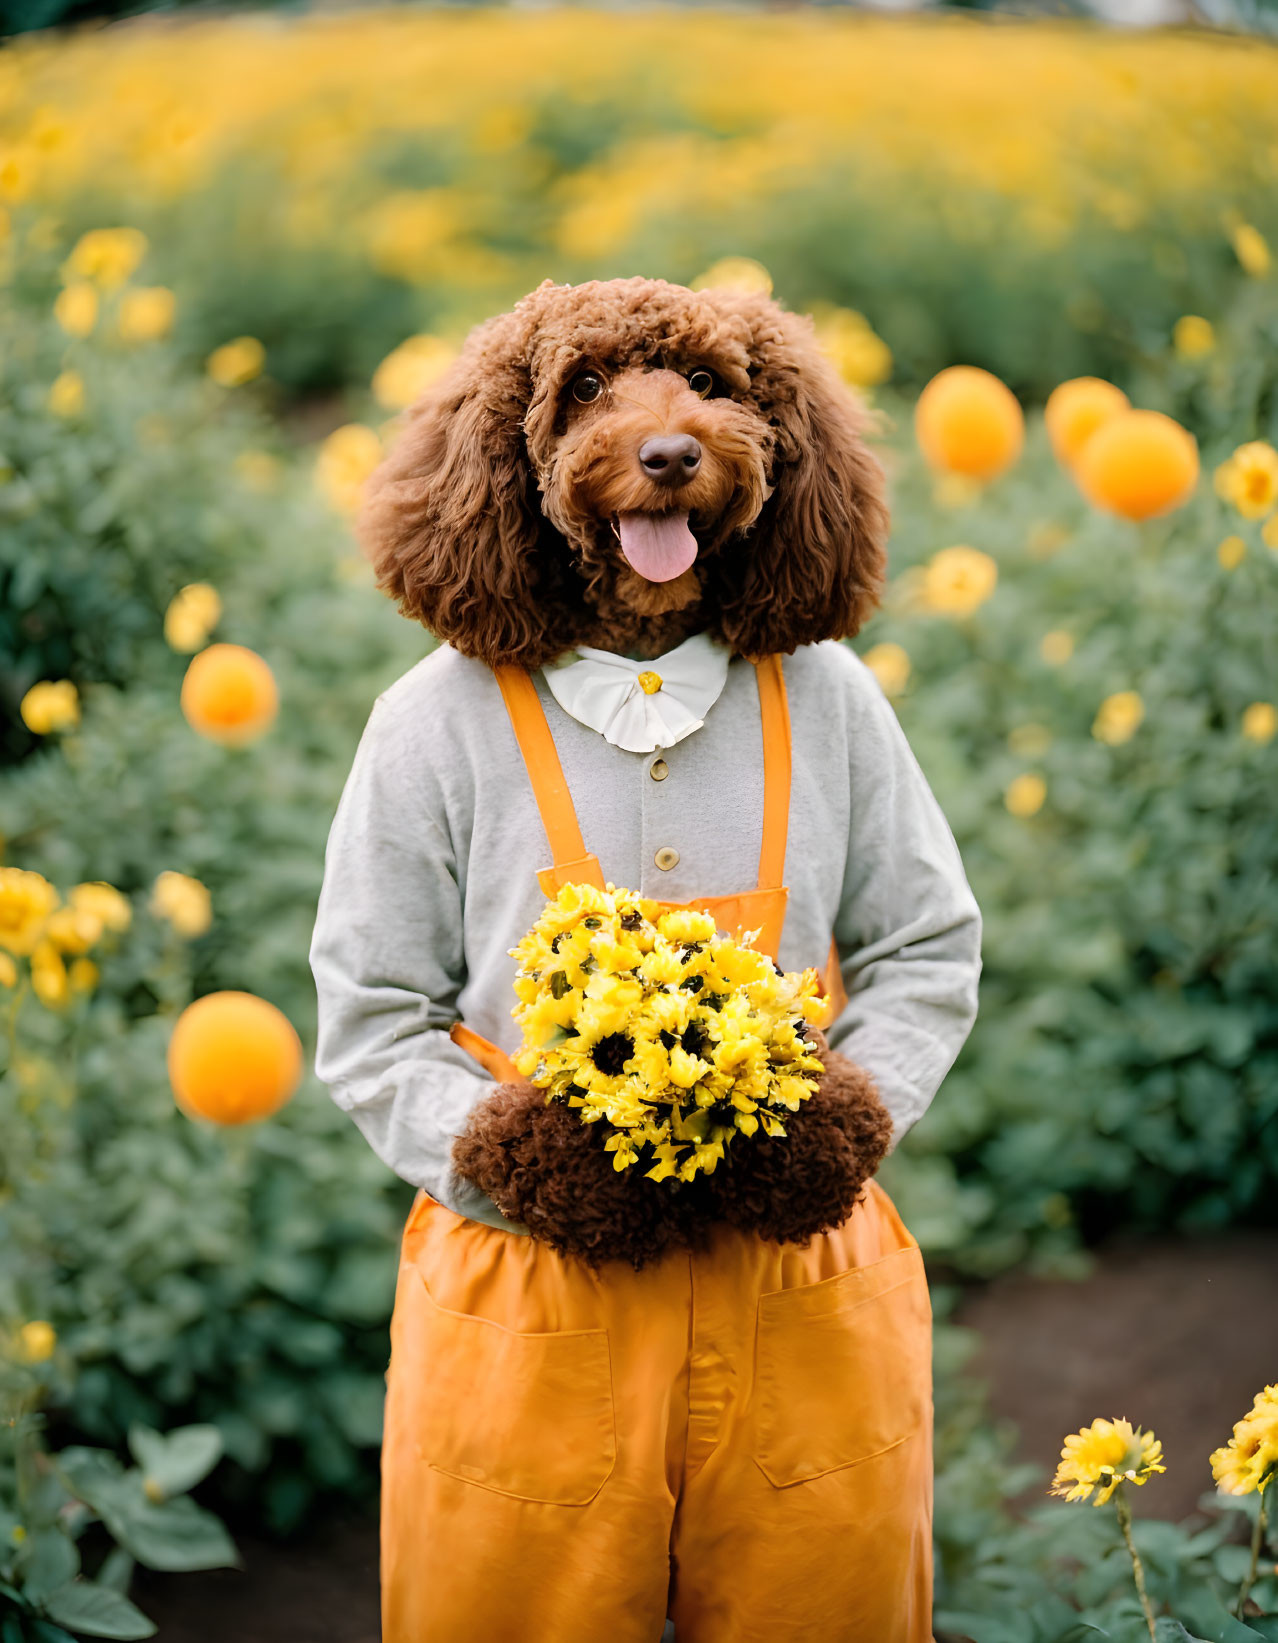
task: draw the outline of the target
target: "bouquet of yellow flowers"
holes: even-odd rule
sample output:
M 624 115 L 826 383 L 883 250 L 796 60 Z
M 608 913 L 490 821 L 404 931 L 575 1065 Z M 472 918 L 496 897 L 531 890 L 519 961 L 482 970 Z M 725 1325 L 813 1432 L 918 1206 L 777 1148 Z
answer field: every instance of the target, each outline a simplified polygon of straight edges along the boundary
M 824 1067 L 805 1038 L 805 1023 L 819 1020 L 826 1005 L 815 970 L 783 974 L 767 955 L 719 933 L 708 911 L 668 910 L 626 889 L 566 885 L 511 954 L 519 961 L 514 1016 L 524 1035 L 514 1066 L 551 1100 L 579 1109 L 584 1124 L 603 1123 L 609 1131 L 605 1145 L 618 1172 L 639 1164 L 652 1179 L 690 1181 L 699 1173 L 711 1174 L 736 1136 L 785 1136 L 784 1119 L 813 1094 Z

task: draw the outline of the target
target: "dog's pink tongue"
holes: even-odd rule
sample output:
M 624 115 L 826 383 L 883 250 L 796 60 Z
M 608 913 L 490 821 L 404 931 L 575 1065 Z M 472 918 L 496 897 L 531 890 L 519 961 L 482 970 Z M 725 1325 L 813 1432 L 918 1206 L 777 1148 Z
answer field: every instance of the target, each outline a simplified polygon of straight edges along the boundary
M 688 525 L 688 514 L 672 512 L 663 514 L 629 513 L 618 515 L 618 527 L 623 555 L 632 568 L 641 576 L 654 583 L 670 582 L 688 569 L 697 557 L 698 545 Z

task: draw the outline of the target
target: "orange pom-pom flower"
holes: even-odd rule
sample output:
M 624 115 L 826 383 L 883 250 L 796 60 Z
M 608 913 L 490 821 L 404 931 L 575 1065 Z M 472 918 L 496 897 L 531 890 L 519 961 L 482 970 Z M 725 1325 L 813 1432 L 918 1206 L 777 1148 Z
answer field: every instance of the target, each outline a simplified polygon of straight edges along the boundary
M 197 653 L 188 667 L 181 690 L 181 708 L 188 721 L 197 732 L 227 746 L 242 746 L 258 738 L 271 725 L 278 711 L 278 691 L 272 671 L 261 655 L 243 646 L 218 642 Z
M 1187 501 L 1195 489 L 1200 469 L 1196 440 L 1183 426 L 1161 412 L 1135 409 L 1122 412 L 1100 426 L 1083 447 L 1074 472 L 1082 492 L 1094 505 L 1132 521 L 1143 521 L 1172 511 Z
M 303 1073 L 303 1051 L 297 1032 L 279 1009 L 260 997 L 235 990 L 208 994 L 189 1005 L 179 1017 L 170 1040 L 167 1059 L 169 1077 L 178 1106 L 190 1117 L 204 1118 L 223 1125 L 238 1125 L 266 1118 L 281 1108 L 295 1091 Z
M 1079 377 L 1062 383 L 1049 395 L 1044 412 L 1045 426 L 1056 458 L 1064 467 L 1072 467 L 1077 461 L 1086 443 L 1097 429 L 1130 407 L 1130 403 L 1123 391 L 1110 382 L 1094 377 Z
M 958 474 L 986 482 L 1009 468 L 1020 455 L 1024 439 L 1024 417 L 1019 403 L 1005 384 L 986 370 L 969 366 L 954 366 L 943 370 L 924 387 L 915 408 L 915 431 L 922 453 L 931 467 L 945 473 Z

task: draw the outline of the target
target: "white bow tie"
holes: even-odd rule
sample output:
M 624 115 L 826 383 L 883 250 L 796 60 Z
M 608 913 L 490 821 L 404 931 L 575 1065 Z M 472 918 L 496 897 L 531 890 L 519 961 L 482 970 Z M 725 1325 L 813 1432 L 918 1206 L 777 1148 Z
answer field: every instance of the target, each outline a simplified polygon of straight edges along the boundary
M 590 647 L 580 647 L 543 671 L 553 696 L 564 710 L 623 750 L 644 753 L 673 745 L 698 730 L 723 689 L 732 652 L 705 633 L 694 635 L 666 655 L 647 662 Z

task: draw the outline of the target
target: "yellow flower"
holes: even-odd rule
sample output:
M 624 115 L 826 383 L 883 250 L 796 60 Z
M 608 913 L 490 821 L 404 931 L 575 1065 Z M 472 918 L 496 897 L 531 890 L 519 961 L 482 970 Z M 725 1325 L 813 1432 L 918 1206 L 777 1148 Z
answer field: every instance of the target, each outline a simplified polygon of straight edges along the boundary
M 121 296 L 117 316 L 117 327 L 122 340 L 133 343 L 143 343 L 162 339 L 171 333 L 176 313 L 176 301 L 173 291 L 161 285 L 127 290 Z
M 1178 319 L 1173 329 L 1173 345 L 1177 354 L 1186 359 L 1196 358 L 1211 352 L 1215 346 L 1215 333 L 1211 322 L 1199 315 L 1186 315 Z
M 1129 1482 L 1142 1486 L 1153 1474 L 1163 1472 L 1161 1444 L 1153 1434 L 1133 1429 L 1127 1421 L 1098 1419 L 1089 1426 L 1065 1438 L 1060 1463 L 1049 1492 L 1072 1501 L 1090 1498 L 1094 1490 L 1099 1491 L 1093 1504 L 1100 1506 L 1106 1503 L 1122 1483 Z
M 822 311 L 814 316 L 817 342 L 845 382 L 858 387 L 872 387 L 886 381 L 892 373 L 893 357 L 887 345 L 874 331 L 864 316 L 857 311 L 834 308 Z
M 68 680 L 41 681 L 29 688 L 20 702 L 19 711 L 24 722 L 34 734 L 44 735 L 79 724 L 80 714 L 78 693 L 74 684 Z
M 1258 701 L 1249 705 L 1242 715 L 1241 727 L 1243 735 L 1253 741 L 1262 744 L 1272 740 L 1278 729 L 1278 710 L 1273 703 L 1262 701 Z
M 85 393 L 83 380 L 79 373 L 73 370 L 65 370 L 55 379 L 50 388 L 47 401 L 50 411 L 57 416 L 69 419 L 79 416 L 83 411 L 85 403 Z
M 124 227 L 113 229 L 97 229 L 85 233 L 77 243 L 63 267 L 63 277 L 68 280 L 75 278 L 90 280 L 103 289 L 110 290 L 123 285 L 136 269 L 148 249 L 147 239 L 139 230 Z
M 862 659 L 874 674 L 884 692 L 889 696 L 897 696 L 902 693 L 910 677 L 911 663 L 909 655 L 901 645 L 890 642 L 883 642 L 872 647 Z
M 677 1044 L 669 1053 L 670 1081 L 682 1089 L 689 1089 L 711 1070 L 709 1065 L 698 1056 L 691 1055 Z
M 997 581 L 997 564 L 989 555 L 967 545 L 958 545 L 942 549 L 933 556 L 926 567 L 922 591 L 924 607 L 937 613 L 959 617 L 971 616 L 993 594 Z
M 715 933 L 714 921 L 710 914 L 692 909 L 678 909 L 661 914 L 657 921 L 657 928 L 660 934 L 673 943 L 690 943 L 710 940 Z
M 1251 1410 L 1233 1427 L 1233 1435 L 1229 1443 L 1213 1452 L 1210 1458 L 1214 1478 L 1219 1489 L 1227 1494 L 1241 1495 L 1265 1489 L 1278 1473 L 1278 1384 L 1266 1386 L 1255 1398 Z
M 8 953 L 0 951 L 0 986 L 11 989 L 17 985 L 19 974 L 17 966 L 13 959 Z
M 1214 483 L 1217 494 L 1230 503 L 1247 519 L 1258 519 L 1271 512 L 1278 503 L 1278 452 L 1265 441 L 1252 441 L 1238 447 L 1227 461 L 1216 467 Z
M 75 958 L 67 971 L 69 984 L 73 992 L 90 992 L 97 984 L 100 977 L 99 967 L 94 961 L 86 957 Z
M 1092 736 L 1109 745 L 1119 745 L 1130 739 L 1144 719 L 1144 704 L 1138 692 L 1128 690 L 1111 694 L 1102 702 L 1092 725 Z
M 46 1362 L 53 1354 L 57 1341 L 56 1333 L 51 1324 L 43 1320 L 32 1320 L 22 1326 L 17 1335 L 17 1340 L 20 1356 L 29 1363 Z
M 204 934 L 210 927 L 212 920 L 211 898 L 207 887 L 199 880 L 172 870 L 164 870 L 158 874 L 153 886 L 150 902 L 151 910 L 158 916 L 167 920 L 179 935 L 192 939 Z
M 174 650 L 184 653 L 194 653 L 205 644 L 222 614 L 222 601 L 215 588 L 206 582 L 185 585 L 170 601 L 164 616 L 164 633 L 166 640 Z
M 768 957 L 720 935 L 706 910 L 679 907 L 667 910 L 626 890 L 567 884 L 513 951 L 518 962 L 513 1013 L 524 1039 L 514 1058 L 516 1068 L 554 1100 L 567 1102 L 585 1123 L 607 1125 L 604 1145 L 619 1172 L 639 1163 L 652 1178 L 688 1181 L 717 1167 L 735 1135 L 785 1135 L 780 1113 L 796 1110 L 812 1093 L 822 1066 L 795 1028 L 826 1009 L 815 970 L 781 975 Z
M 378 434 L 363 424 L 349 424 L 335 430 L 321 445 L 316 464 L 316 481 L 322 495 L 339 513 L 354 514 L 360 506 L 365 484 L 382 459 L 382 449 Z
M 772 277 L 766 268 L 756 260 L 742 256 L 730 256 L 717 261 L 694 279 L 691 286 L 692 290 L 719 289 L 749 294 L 771 295 L 773 287 Z
M 1217 553 L 1219 564 L 1226 570 L 1236 569 L 1246 556 L 1246 546 L 1242 537 L 1235 534 L 1226 537 L 1218 544 Z
M 261 375 L 265 362 L 265 350 L 260 341 L 250 336 L 241 336 L 215 349 L 206 360 L 206 373 L 218 385 L 229 388 L 245 385 Z
M 73 956 L 83 954 L 100 939 L 103 932 L 102 922 L 95 914 L 83 907 L 66 906 L 56 910 L 47 921 L 45 933 L 59 953 Z
M 1004 794 L 1005 806 L 1012 815 L 1023 818 L 1031 817 L 1040 810 L 1046 798 L 1046 783 L 1040 775 L 1024 772 L 1009 784 Z
M 934 474 L 932 490 L 933 500 L 937 507 L 949 510 L 956 510 L 968 507 L 977 502 L 985 490 L 985 482 L 979 478 L 959 472 L 941 471 Z
M 1074 637 L 1066 630 L 1058 629 L 1047 632 L 1040 642 L 1040 656 L 1050 665 L 1061 665 L 1070 659 L 1074 652 L 1075 646 Z
M 15 955 L 31 955 L 49 917 L 59 905 L 60 897 L 54 887 L 39 873 L 12 867 L 0 866 L 0 946 Z
M 379 405 L 393 411 L 402 410 L 413 403 L 442 376 L 455 357 L 455 349 L 441 338 L 424 334 L 409 338 L 390 353 L 379 365 L 372 379 L 372 391 Z
M 1231 238 L 1235 254 L 1244 271 L 1250 275 L 1259 278 L 1267 274 L 1271 265 L 1271 254 L 1267 241 L 1251 223 L 1241 222 L 1234 228 Z
M 118 889 L 103 881 L 89 881 L 77 885 L 68 893 L 69 904 L 78 911 L 88 912 L 98 919 L 104 928 L 118 932 L 128 929 L 132 920 L 132 905 Z
M 448 189 L 440 188 L 416 191 L 404 190 L 388 195 L 373 206 L 364 225 L 369 260 L 380 273 L 409 282 L 424 284 L 448 270 L 448 262 L 456 259 L 458 236 L 462 227 L 458 200 Z
M 1264 523 L 1261 529 L 1261 537 L 1268 550 L 1278 554 L 1278 512 Z
M 282 466 L 278 458 L 268 452 L 257 450 L 246 450 L 236 457 L 233 464 L 234 473 L 249 490 L 264 494 L 274 489 L 281 476 Z
M 32 988 L 40 1002 L 48 1008 L 57 1008 L 67 1001 L 69 984 L 66 968 L 61 954 L 51 940 L 42 939 L 36 943 L 30 957 L 30 971 Z
M 54 316 L 62 330 L 68 335 L 78 338 L 84 338 L 91 334 L 97 322 L 99 303 L 98 292 L 94 285 L 86 281 L 76 281 L 63 288 L 54 303 Z

